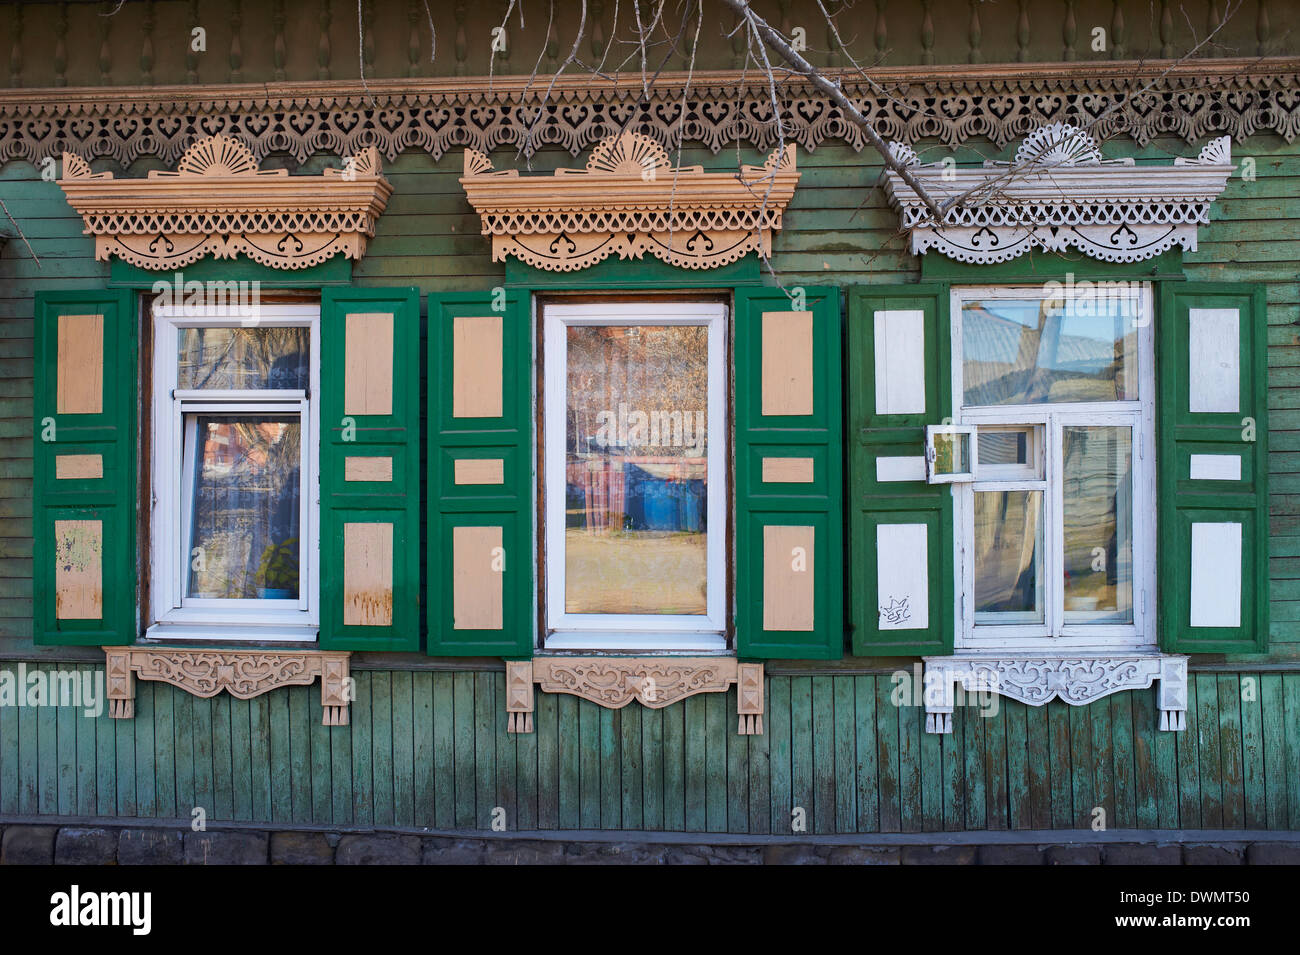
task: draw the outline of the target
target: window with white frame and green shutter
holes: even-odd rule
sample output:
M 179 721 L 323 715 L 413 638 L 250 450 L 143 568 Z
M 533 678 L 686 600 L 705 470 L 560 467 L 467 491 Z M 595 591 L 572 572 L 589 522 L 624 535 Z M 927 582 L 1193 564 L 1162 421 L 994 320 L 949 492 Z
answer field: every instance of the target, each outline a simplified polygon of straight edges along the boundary
M 1226 140 L 1215 140 L 1193 159 L 1146 167 L 1104 162 L 1086 132 L 1058 123 L 1028 136 L 1012 163 L 957 170 L 922 162 L 904 146 L 894 149 L 924 190 L 939 201 L 998 181 L 999 202 L 965 204 L 937 226 L 919 193 L 890 170 L 886 188 L 922 261 L 923 284 L 853 289 L 849 295 L 850 577 L 854 651 L 864 655 L 924 655 L 927 731 L 944 733 L 965 692 L 995 692 L 1036 706 L 1058 698 L 1076 706 L 1118 691 L 1156 686 L 1161 729 L 1184 727 L 1189 653 L 1263 652 L 1268 634 L 1266 580 L 1265 318 L 1262 288 L 1186 283 L 1180 262 L 1232 170 Z M 1199 198 L 1171 219 L 1190 188 Z M 1121 204 L 1105 198 L 1122 188 L 1134 199 Z

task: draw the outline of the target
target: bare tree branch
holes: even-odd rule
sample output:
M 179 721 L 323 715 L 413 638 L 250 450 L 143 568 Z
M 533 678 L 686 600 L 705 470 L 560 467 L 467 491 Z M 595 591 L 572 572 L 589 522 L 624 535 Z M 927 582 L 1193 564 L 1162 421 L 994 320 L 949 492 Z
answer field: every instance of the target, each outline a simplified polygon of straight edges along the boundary
M 747 0 L 721 0 L 724 4 L 746 20 L 766 45 L 782 56 L 795 72 L 806 78 L 844 112 L 847 118 L 862 129 L 868 141 L 881 157 L 886 167 L 896 172 L 917 195 L 936 218 L 941 218 L 942 210 L 939 204 L 919 182 L 907 167 L 893 157 L 887 144 L 838 83 L 833 83 L 791 46 L 789 42 L 754 11 Z
M 0 209 L 3 209 L 6 216 L 13 225 L 17 233 L 18 237 L 22 239 L 32 257 L 39 268 L 41 268 L 40 261 L 25 234 L 9 210 L 3 199 L 0 197 Z

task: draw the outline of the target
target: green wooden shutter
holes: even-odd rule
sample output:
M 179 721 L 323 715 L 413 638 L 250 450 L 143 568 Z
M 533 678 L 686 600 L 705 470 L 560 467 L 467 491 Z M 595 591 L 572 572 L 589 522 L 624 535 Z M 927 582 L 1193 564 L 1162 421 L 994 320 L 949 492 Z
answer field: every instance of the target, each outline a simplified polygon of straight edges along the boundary
M 841 432 L 841 314 L 839 289 L 792 288 L 793 298 L 778 288 L 737 289 L 734 327 L 735 343 L 736 622 L 737 650 L 741 658 L 838 659 L 843 653 L 842 443 Z
M 430 655 L 529 657 L 534 645 L 533 585 L 536 551 L 533 545 L 533 447 L 531 438 L 532 346 L 527 297 L 499 288 L 493 292 L 433 294 L 429 295 L 428 476 L 428 651 Z
M 950 333 L 947 285 L 854 287 L 848 291 L 848 343 L 850 602 L 853 653 L 868 656 L 952 654 L 954 642 L 953 498 L 951 486 L 926 484 L 924 462 L 925 427 L 951 415 Z
M 33 562 L 34 637 L 37 644 L 121 645 L 132 643 L 137 637 L 136 493 L 137 322 L 131 292 L 125 291 L 37 292 L 35 301 Z
M 419 650 L 419 299 L 415 288 L 362 289 L 342 288 L 323 290 L 321 329 L 321 451 L 320 455 L 321 523 L 321 648 L 342 650 Z
M 1180 652 L 1263 652 L 1267 646 L 1269 619 L 1266 309 L 1263 286 L 1190 283 L 1163 287 L 1157 354 L 1159 439 L 1158 611 L 1162 648 Z

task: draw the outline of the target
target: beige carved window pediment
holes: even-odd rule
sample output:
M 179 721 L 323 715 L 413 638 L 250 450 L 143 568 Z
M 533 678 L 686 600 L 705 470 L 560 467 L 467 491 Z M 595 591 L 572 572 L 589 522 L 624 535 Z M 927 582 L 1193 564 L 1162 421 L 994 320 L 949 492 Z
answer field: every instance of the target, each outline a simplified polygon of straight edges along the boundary
M 183 154 L 175 171 L 151 171 L 145 179 L 114 179 L 112 172 L 92 173 L 86 160 L 72 153 L 63 153 L 63 177 L 58 181 L 71 205 L 83 217 L 86 234 L 96 237 L 96 260 L 105 261 L 114 256 L 149 270 L 170 270 L 186 266 L 208 255 L 224 260 L 243 254 L 265 266 L 287 270 L 308 268 L 339 254 L 359 260 L 393 189 L 382 174 L 378 152 L 372 145 L 345 159 L 343 169 L 325 169 L 320 176 L 290 176 L 286 169 L 260 170 L 251 150 L 237 139 L 220 134 L 196 141 Z
M 493 261 L 502 261 L 512 256 L 534 267 L 551 271 L 576 271 L 613 256 L 623 259 L 640 259 L 647 252 L 674 266 L 704 270 L 735 262 L 753 250 L 770 255 L 772 233 L 780 229 L 784 211 L 799 180 L 793 143 L 774 150 L 762 167 L 743 165 L 737 173 L 706 173 L 701 166 L 672 166 L 667 152 L 657 141 L 640 133 L 626 132 L 600 141 L 583 169 L 558 168 L 551 176 L 521 176 L 517 170 L 493 170 L 489 157 L 472 148 L 465 149 L 462 186 L 482 222 L 482 234 L 491 237 Z

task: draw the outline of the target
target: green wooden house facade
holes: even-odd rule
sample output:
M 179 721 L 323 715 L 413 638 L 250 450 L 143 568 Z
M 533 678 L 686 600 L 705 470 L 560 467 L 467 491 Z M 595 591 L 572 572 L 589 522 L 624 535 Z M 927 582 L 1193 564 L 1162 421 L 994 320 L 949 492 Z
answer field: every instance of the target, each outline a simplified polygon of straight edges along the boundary
M 1300 63 L 1294 11 L 1278 0 L 1248 0 L 1226 24 L 1217 2 L 1141 7 L 1121 1 L 860 3 L 837 19 L 843 50 L 813 3 L 757 5 L 785 36 L 804 30 L 810 60 L 835 73 L 913 176 L 944 190 L 950 176 L 992 176 L 1041 128 L 1084 128 L 1106 161 L 1067 166 L 1139 182 L 1230 166 L 1200 213 L 1165 209 L 1192 240 L 1134 260 L 1041 248 L 1005 261 L 961 261 L 938 245 L 914 252 L 925 218 L 906 224 L 907 186 L 826 96 L 798 78 L 781 85 L 782 129 L 728 14 L 707 13 L 698 61 L 671 52 L 651 85 L 633 64 L 609 81 L 572 66 L 551 86 L 578 26 L 573 11 L 506 20 L 504 50 L 491 50 L 509 3 L 436 7 L 436 57 L 423 3 L 364 2 L 360 51 L 354 7 L 331 0 L 255 5 L 145 1 L 116 5 L 10 3 L 4 10 L 8 83 L 0 92 L 0 802 L 0 819 L 188 819 L 199 806 L 210 822 L 458 830 L 620 830 L 771 834 L 1080 829 L 1288 830 L 1300 824 L 1300 191 Z M 641 683 L 615 687 L 620 706 L 550 684 L 568 661 L 677 660 L 671 644 L 599 642 L 548 616 L 547 425 L 551 396 L 542 343 L 560 307 L 680 300 L 722 304 L 722 348 L 709 354 L 728 426 L 716 493 L 726 527 L 717 574 L 700 572 L 723 611 L 718 633 L 681 643 L 690 659 L 722 666 L 721 684 L 664 705 Z M 1069 702 L 1078 671 L 1043 678 L 1049 701 L 1035 706 L 948 673 L 948 694 L 926 700 L 926 678 L 952 660 L 1026 660 L 1021 636 L 983 637 L 994 606 L 968 585 L 978 493 L 1042 497 L 1065 512 L 1088 478 L 1068 486 L 1064 430 L 1129 427 L 1129 542 L 1099 548 L 1130 575 L 1119 643 L 1070 643 L 1074 656 L 1141 660 L 1116 690 Z M 260 426 L 316 420 L 316 453 L 303 459 L 302 594 L 257 598 L 312 611 L 308 642 L 226 623 L 178 642 L 152 630 L 173 606 L 156 564 L 180 535 L 159 538 L 160 474 L 184 457 L 186 416 L 243 414 Z M 595 149 L 629 131 L 661 147 L 672 166 L 734 178 L 739 166 L 779 174 L 788 148 L 798 182 L 767 234 L 771 249 L 688 269 L 644 254 L 558 271 L 497 250 L 474 184 L 573 182 Z M 312 176 L 322 197 L 364 184 L 375 207 L 329 235 L 360 245 L 311 263 L 282 248 L 154 268 L 126 216 L 95 232 L 77 197 L 167 181 L 195 143 L 220 135 L 240 144 L 269 190 Z M 1132 388 L 1087 423 L 1059 405 L 1011 423 L 962 411 L 962 338 L 1005 293 L 1113 282 L 1134 305 Z M 246 388 L 208 405 L 159 376 L 157 286 L 257 281 L 266 308 L 307 313 L 320 376 L 288 397 Z M 204 694 L 194 675 L 150 680 L 137 662 L 174 648 L 235 654 L 307 651 L 312 671 L 262 692 Z M 1023 478 L 936 484 L 927 454 L 949 426 L 1024 436 Z M 1099 606 L 1090 595 L 1059 601 L 1061 566 L 1047 529 L 1031 566 L 1041 577 L 1025 626 L 1057 639 Z M 808 404 L 764 391 L 780 315 L 806 316 Z M 35 705 L 27 688 L 106 672 L 111 706 Z M 594 4 L 581 41 L 584 62 L 620 56 L 613 4 Z M 882 357 L 893 315 L 916 316 L 925 344 L 898 352 L 906 377 Z M 70 539 L 89 523 L 98 583 L 88 595 Z M 456 364 L 485 335 L 499 357 L 485 406 L 482 366 Z M 815 580 L 779 574 L 771 555 L 790 545 L 812 564 Z M 903 613 L 885 585 L 921 573 L 926 589 Z M 880 528 L 922 528 L 920 570 L 908 571 L 918 537 L 893 551 Z M 383 394 L 348 387 L 368 359 L 382 363 Z M 806 462 L 811 479 L 763 475 L 776 460 Z M 502 559 L 489 573 L 465 561 L 462 541 Z M 675 466 L 643 455 L 639 481 Z M 465 460 L 502 476 L 461 480 Z M 1210 385 L 1230 365 L 1229 403 Z M 1228 338 L 1201 321 L 1233 314 Z M 175 401 L 177 433 L 160 431 Z M 230 223 L 203 233 L 230 242 Z

